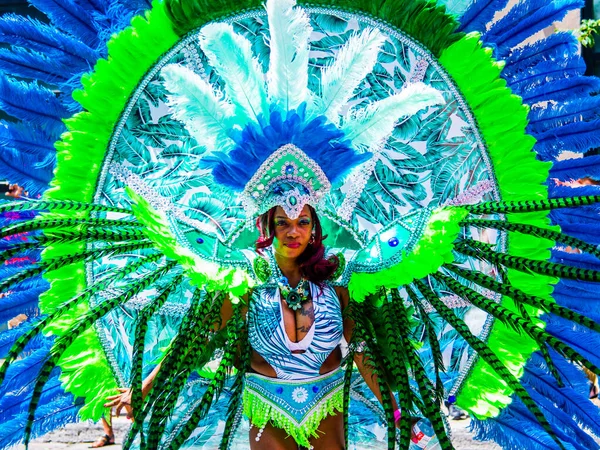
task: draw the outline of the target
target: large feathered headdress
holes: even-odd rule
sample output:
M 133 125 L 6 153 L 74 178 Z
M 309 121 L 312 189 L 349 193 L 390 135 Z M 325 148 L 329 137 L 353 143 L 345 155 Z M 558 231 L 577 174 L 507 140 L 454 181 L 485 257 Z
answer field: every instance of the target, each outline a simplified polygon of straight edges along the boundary
M 354 167 L 372 157 L 390 136 L 398 119 L 414 114 L 425 107 L 442 103 L 441 93 L 421 83 L 407 85 L 401 92 L 383 100 L 349 107 L 349 102 L 367 74 L 372 71 L 385 38 L 378 30 L 369 28 L 355 34 L 338 52 L 333 62 L 321 71 L 320 92 L 312 92 L 308 87 L 309 41 L 312 29 L 305 11 L 295 5 L 295 0 L 269 0 L 266 4 L 270 34 L 270 55 L 268 71 L 264 73 L 246 38 L 235 33 L 231 25 L 220 23 L 209 24 L 202 29 L 200 46 L 222 80 L 223 91 L 189 69 L 175 64 L 166 66 L 161 73 L 170 92 L 169 103 L 174 115 L 210 154 L 203 159 L 212 169 L 215 181 L 242 193 L 242 202 L 248 217 L 262 213 L 277 205 L 282 206 L 289 217 L 296 218 L 306 203 L 316 206 L 328 192 L 332 184 Z

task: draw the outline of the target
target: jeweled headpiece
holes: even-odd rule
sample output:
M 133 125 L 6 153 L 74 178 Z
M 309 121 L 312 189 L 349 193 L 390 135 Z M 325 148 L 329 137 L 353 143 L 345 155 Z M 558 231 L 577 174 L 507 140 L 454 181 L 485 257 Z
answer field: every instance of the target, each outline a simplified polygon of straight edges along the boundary
M 282 206 L 289 218 L 297 218 L 305 204 L 316 206 L 330 190 L 331 186 L 353 168 L 376 155 L 392 132 L 398 119 L 411 115 L 426 107 L 444 102 L 439 92 L 421 83 L 407 85 L 402 92 L 377 102 L 350 101 L 361 82 L 373 69 L 380 49 L 386 38 L 379 30 L 368 28 L 352 36 L 338 52 L 333 62 L 322 70 L 319 93 L 311 92 L 308 87 L 309 40 L 312 30 L 305 10 L 296 7 L 294 0 L 268 0 L 266 5 L 270 34 L 270 50 L 269 69 L 265 74 L 253 54 L 250 41 L 235 33 L 231 25 L 220 23 L 209 24 L 202 29 L 200 46 L 221 79 L 224 92 L 187 68 L 179 65 L 167 65 L 162 72 L 166 87 L 171 93 L 169 101 L 174 117 L 182 121 L 190 133 L 209 153 L 202 162 L 211 168 L 216 182 L 241 193 L 243 206 L 249 218 L 265 212 L 274 206 Z

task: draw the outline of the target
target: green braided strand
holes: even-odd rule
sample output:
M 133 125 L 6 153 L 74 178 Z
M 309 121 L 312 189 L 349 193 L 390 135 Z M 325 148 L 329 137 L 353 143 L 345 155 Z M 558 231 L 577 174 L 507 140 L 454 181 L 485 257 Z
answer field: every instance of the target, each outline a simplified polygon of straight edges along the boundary
M 544 211 L 570 207 L 577 207 L 589 205 L 600 202 L 600 196 L 580 196 L 582 197 L 559 198 L 543 200 L 513 201 L 487 202 L 474 205 L 464 205 L 462 207 L 467 209 L 471 214 L 516 213 Z
M 485 259 L 490 262 L 527 273 L 533 272 L 542 275 L 553 276 L 567 279 L 596 282 L 600 281 L 600 271 L 578 268 L 558 263 L 537 260 L 500 253 L 491 250 L 477 241 L 467 240 L 454 244 L 458 252 L 468 256 Z
M 200 302 L 202 295 L 202 288 L 197 288 L 192 296 L 190 307 L 181 324 L 179 333 L 172 342 L 161 364 L 161 368 L 153 382 L 153 386 L 161 386 L 165 389 L 152 389 L 147 396 L 144 409 L 136 414 L 137 419 L 133 423 L 123 445 L 123 449 L 128 449 L 132 445 L 135 438 L 141 430 L 146 417 L 161 394 L 166 394 L 169 386 L 168 382 L 175 371 L 173 367 L 179 367 L 175 364 L 183 357 L 188 346 L 195 342 L 188 337 L 194 335 L 193 331 L 197 324 L 201 324 L 203 320 L 198 320 L 206 314 L 208 310 L 209 301 Z M 205 310 L 204 314 L 198 313 Z
M 500 283 L 490 276 L 473 271 L 466 270 L 451 264 L 445 264 L 444 268 L 453 272 L 462 277 L 483 287 L 511 298 L 517 302 L 522 302 L 584 326 L 599 333 L 600 331 L 600 325 L 591 319 L 581 314 L 559 305 L 554 302 L 541 297 L 530 295 L 519 289 L 515 288 L 508 283 Z
M 140 311 L 136 325 L 134 342 L 133 347 L 131 376 L 130 383 L 132 398 L 131 407 L 134 412 L 142 409 L 143 400 L 142 395 L 142 386 L 143 382 L 142 378 L 143 360 L 145 341 L 149 321 L 164 304 L 173 291 L 180 285 L 183 275 L 179 274 L 174 280 L 170 281 L 167 287 L 161 291 L 157 298 L 152 301 Z
M 443 357 L 435 328 L 429 316 L 426 312 L 413 290 L 408 285 L 406 288 L 408 295 L 416 309 L 419 311 L 419 315 L 425 327 L 428 342 L 431 348 L 436 380 L 435 381 L 435 396 L 437 404 L 442 404 L 444 400 L 445 394 L 444 387 L 440 376 L 440 372 L 445 372 L 445 366 L 443 361 Z
M 422 362 L 416 352 L 415 344 L 409 339 L 407 332 L 400 332 L 400 338 L 410 365 L 421 396 L 424 402 L 425 410 L 422 411 L 433 427 L 440 444 L 443 450 L 450 450 L 454 449 L 452 444 L 447 435 L 443 420 L 442 420 L 439 405 L 435 398 L 435 390 L 423 367 Z M 399 309 L 398 319 L 400 328 L 404 330 L 409 330 L 410 326 L 405 305 L 397 290 L 393 290 L 392 293 L 393 304 Z
M 250 369 L 252 350 L 248 340 L 248 330 L 244 320 L 240 315 L 240 322 L 239 326 L 243 329 L 239 340 L 241 345 L 240 366 L 232 387 L 233 393 L 228 408 L 227 417 L 219 450 L 228 450 L 230 443 L 231 436 L 234 430 L 234 425 L 242 405 L 245 374 Z
M 27 200 L 29 201 L 16 202 L 0 205 L 0 213 L 19 211 L 35 211 L 56 210 L 85 212 L 111 212 L 132 215 L 132 211 L 127 209 L 97 204 L 92 204 L 68 201 Z
M 562 381 L 562 377 L 559 372 L 553 360 L 552 359 L 548 349 L 544 342 L 537 342 L 540 347 L 540 351 L 552 376 L 554 377 L 557 382 L 557 385 L 561 388 L 565 386 L 564 382 Z
M 63 256 L 59 258 L 52 259 L 40 262 L 34 267 L 22 271 L 12 276 L 7 278 L 0 283 L 0 292 L 5 292 L 12 287 L 24 281 L 41 273 L 55 270 L 78 261 L 90 261 L 100 257 L 122 253 L 127 253 L 134 250 L 153 248 L 153 243 L 147 240 L 123 244 L 115 245 L 101 249 L 90 250 Z
M 481 228 L 492 228 L 500 230 L 512 231 L 558 242 L 574 247 L 600 258 L 600 251 L 597 247 L 577 238 L 565 235 L 559 232 L 527 224 L 504 222 L 506 221 L 494 220 L 471 219 L 460 222 L 460 226 L 465 227 L 471 226 Z
M 110 231 L 102 229 L 88 229 L 78 233 L 74 233 L 70 232 L 66 233 L 55 232 L 50 235 L 40 236 L 32 236 L 35 241 L 29 242 L 17 243 L 13 245 L 5 251 L 0 252 L 0 262 L 5 261 L 22 252 L 31 249 L 42 248 L 42 244 L 46 246 L 50 244 L 54 245 L 72 242 L 81 242 L 82 238 L 88 241 L 96 240 L 114 242 L 136 240 L 141 240 L 147 238 L 143 232 L 136 230 L 130 230 Z
M 217 332 L 211 337 L 210 335 L 216 321 L 220 316 L 221 305 L 224 299 L 222 294 L 217 293 L 211 303 L 208 315 L 200 318 L 190 335 L 195 337 L 189 340 L 189 336 L 181 336 L 188 345 L 184 345 L 184 350 L 180 357 L 176 360 L 170 372 L 164 372 L 169 377 L 162 383 L 164 394 L 159 396 L 153 406 L 152 416 L 150 420 L 148 447 L 157 448 L 159 439 L 163 435 L 168 419 L 176 405 L 177 399 L 181 393 L 190 374 L 197 366 L 202 367 L 209 361 L 217 346 L 222 345 L 221 333 Z M 204 310 L 202 303 L 199 309 Z
M 200 421 L 206 416 L 214 400 L 218 399 L 222 390 L 227 374 L 231 367 L 235 356 L 236 348 L 235 344 L 238 340 L 239 336 L 240 318 L 240 304 L 234 305 L 234 315 L 227 327 L 228 331 L 228 340 L 229 344 L 226 348 L 221 362 L 213 378 L 207 388 L 199 404 L 194 410 L 190 418 L 168 447 L 169 450 L 178 450 L 190 436 Z
M 87 218 L 83 219 L 75 218 L 70 218 L 66 219 L 63 218 L 59 219 L 37 219 L 19 223 L 0 229 L 0 239 L 17 234 L 27 232 L 48 228 L 66 227 L 70 227 L 78 225 L 88 225 L 106 227 L 116 227 L 116 228 L 131 227 L 140 228 L 144 226 L 136 221 L 128 220 L 105 219 Z
M 57 339 L 50 350 L 48 357 L 44 363 L 37 377 L 28 411 L 27 420 L 24 433 L 24 443 L 27 448 L 30 438 L 36 409 L 44 387 L 48 379 L 51 372 L 59 360 L 62 354 L 73 342 L 81 333 L 91 326 L 97 320 L 105 315 L 117 306 L 126 302 L 164 276 L 176 265 L 176 262 L 169 262 L 163 267 L 154 271 L 140 280 L 135 282 L 131 288 L 119 296 L 112 299 L 108 299 L 88 311 L 74 327 L 66 334 Z
M 577 361 L 586 367 L 595 374 L 600 375 L 600 368 L 597 367 L 586 358 L 575 350 L 539 327 L 533 322 L 527 320 L 519 316 L 503 306 L 491 301 L 477 292 L 463 285 L 454 279 L 440 273 L 434 273 L 433 277 L 442 282 L 458 295 L 468 299 L 474 306 L 492 315 L 506 324 L 512 323 L 516 327 L 520 328 L 538 342 L 545 342 L 555 350 L 568 358 L 572 361 Z
M 19 337 L 9 350 L 0 369 L 0 385 L 2 385 L 8 367 L 16 358 L 30 341 L 34 337 L 38 334 L 50 323 L 57 317 L 65 313 L 82 302 L 87 300 L 97 293 L 102 291 L 114 285 L 115 282 L 136 271 L 141 267 L 146 264 L 158 261 L 162 256 L 161 252 L 155 254 L 146 256 L 136 262 L 114 272 L 113 276 L 94 285 L 84 291 L 75 297 L 64 302 L 60 305 L 51 313 L 39 320 L 35 326 Z
M 434 308 L 440 316 L 454 328 L 461 336 L 494 371 L 503 379 L 522 401 L 526 407 L 530 410 L 537 420 L 562 450 L 565 450 L 562 443 L 553 432 L 551 427 L 547 420 L 535 402 L 513 374 L 502 363 L 495 353 L 493 353 L 485 343 L 471 333 L 467 325 L 453 313 L 451 309 L 442 302 L 432 290 L 418 279 L 415 283 L 417 289 L 423 294 L 425 298 Z

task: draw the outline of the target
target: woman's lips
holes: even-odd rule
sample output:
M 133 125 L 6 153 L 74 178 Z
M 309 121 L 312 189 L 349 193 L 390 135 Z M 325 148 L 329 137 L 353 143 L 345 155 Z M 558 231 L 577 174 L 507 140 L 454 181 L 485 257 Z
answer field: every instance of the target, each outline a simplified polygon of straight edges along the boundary
M 286 246 L 290 248 L 295 249 L 300 247 L 300 243 L 294 242 L 293 243 L 289 243 L 283 244 Z

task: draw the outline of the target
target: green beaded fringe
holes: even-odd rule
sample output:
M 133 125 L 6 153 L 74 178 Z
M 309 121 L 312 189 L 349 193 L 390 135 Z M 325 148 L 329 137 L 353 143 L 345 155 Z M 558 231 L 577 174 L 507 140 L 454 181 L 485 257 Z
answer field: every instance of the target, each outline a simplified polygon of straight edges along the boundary
M 342 385 L 317 403 L 312 410 L 305 418 L 301 424 L 292 419 L 276 405 L 258 394 L 246 388 L 243 395 L 243 411 L 245 416 L 248 417 L 252 425 L 262 429 L 270 422 L 273 426 L 284 430 L 295 440 L 297 444 L 304 447 L 311 448 L 309 438 L 319 438 L 317 431 L 322 420 L 326 417 L 343 411 L 343 392 Z

